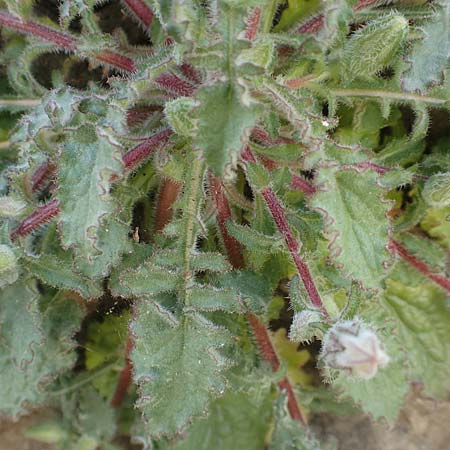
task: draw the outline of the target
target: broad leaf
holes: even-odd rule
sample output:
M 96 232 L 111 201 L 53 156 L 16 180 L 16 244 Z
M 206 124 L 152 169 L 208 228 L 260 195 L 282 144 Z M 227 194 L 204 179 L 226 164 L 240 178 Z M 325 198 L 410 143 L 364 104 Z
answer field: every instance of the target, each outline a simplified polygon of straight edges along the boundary
M 135 348 L 132 354 L 134 369 L 134 378 L 139 387 L 140 399 L 137 405 L 142 409 L 150 434 L 157 436 L 163 434 L 174 434 L 182 430 L 190 421 L 203 415 L 211 398 L 221 395 L 225 391 L 226 383 L 223 372 L 229 364 L 216 350 L 229 344 L 230 335 L 226 330 L 219 328 L 198 314 L 186 313 L 180 320 L 155 302 L 143 301 L 136 308 L 136 317 L 131 326 L 131 330 L 135 339 Z
M 444 292 L 436 285 L 425 280 L 418 272 L 402 263 L 398 263 L 393 274 L 387 281 L 387 289 L 385 300 L 398 324 L 401 338 L 401 344 L 405 348 L 410 367 L 411 377 L 424 383 L 426 393 L 435 397 L 446 397 L 450 392 L 450 367 L 448 363 L 450 356 L 450 312 L 445 302 L 446 297 Z
M 326 231 L 330 241 L 330 248 L 333 258 L 337 263 L 342 265 L 345 273 L 354 278 L 361 280 L 367 288 L 378 288 L 385 273 L 383 264 L 388 260 L 387 247 L 389 235 L 389 229 L 387 217 L 388 205 L 382 201 L 383 191 L 377 184 L 377 174 L 370 171 L 360 173 L 350 170 L 340 171 L 334 168 L 321 168 L 318 173 L 317 184 L 320 188 L 310 203 L 324 215 Z

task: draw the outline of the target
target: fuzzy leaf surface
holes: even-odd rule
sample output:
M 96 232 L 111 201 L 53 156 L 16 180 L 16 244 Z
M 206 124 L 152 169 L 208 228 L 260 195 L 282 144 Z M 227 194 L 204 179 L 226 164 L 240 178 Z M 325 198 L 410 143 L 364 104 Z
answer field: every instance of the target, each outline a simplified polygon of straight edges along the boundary
M 246 105 L 242 98 L 244 94 L 242 88 L 230 82 L 226 82 L 203 88 L 198 94 L 200 105 L 197 111 L 199 122 L 199 128 L 195 141 L 200 149 L 204 150 L 206 160 L 211 169 L 218 175 L 222 175 L 227 167 L 234 167 L 251 128 L 259 117 L 259 108 L 255 105 Z
M 142 409 L 150 434 L 157 436 L 162 434 L 172 435 L 183 429 L 189 421 L 203 415 L 211 398 L 221 395 L 225 389 L 226 383 L 223 372 L 228 365 L 217 349 L 228 344 L 230 336 L 227 331 L 214 325 L 203 317 L 194 313 L 186 313 L 180 320 L 156 303 L 149 301 L 143 301 L 136 308 L 136 317 L 130 326 L 135 339 L 135 348 L 132 354 L 134 369 L 134 378 L 139 387 L 140 399 L 137 405 Z
M 383 191 L 377 184 L 377 174 L 368 171 L 358 174 L 353 171 L 340 171 L 333 168 L 321 168 L 318 175 L 318 184 L 323 186 L 312 199 L 312 206 L 320 210 L 324 217 L 326 233 L 329 237 L 331 249 L 335 260 L 342 265 L 346 274 L 362 281 L 365 286 L 371 288 L 378 288 L 384 275 L 383 263 L 389 258 L 386 249 L 388 243 L 389 231 L 386 214 L 389 206 L 382 202 Z
M 60 188 L 58 195 L 61 210 L 59 226 L 61 231 L 62 240 L 64 247 L 74 247 L 81 256 L 89 260 L 101 252 L 95 247 L 99 237 L 99 229 L 105 218 L 114 212 L 115 206 L 109 192 L 111 185 L 111 177 L 122 172 L 123 165 L 121 160 L 120 147 L 104 130 L 97 132 L 94 127 L 87 125 L 71 133 L 70 138 L 63 146 L 59 164 L 59 180 Z

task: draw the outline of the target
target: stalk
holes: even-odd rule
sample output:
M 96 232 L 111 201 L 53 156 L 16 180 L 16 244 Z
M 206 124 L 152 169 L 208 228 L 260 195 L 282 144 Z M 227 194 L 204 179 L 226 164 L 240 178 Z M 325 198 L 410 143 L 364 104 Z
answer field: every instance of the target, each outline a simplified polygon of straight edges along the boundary
M 0 25 L 10 28 L 27 35 L 30 35 L 51 43 L 68 52 L 81 53 L 78 48 L 78 39 L 74 37 L 35 22 L 30 20 L 24 20 L 7 12 L 0 10 Z M 133 73 L 136 69 L 135 64 L 133 60 L 125 56 L 109 51 L 104 50 L 93 55 L 97 60 L 117 68 L 122 71 Z
M 154 135 L 147 139 L 143 142 L 127 152 L 122 158 L 126 168 L 129 169 L 133 169 L 143 162 L 148 159 L 151 154 L 160 146 L 166 143 L 169 139 L 172 133 L 172 131 L 168 128 L 166 128 L 154 134 Z
M 145 2 L 141 0 L 122 0 L 125 5 L 133 14 L 138 20 L 140 22 L 147 28 L 149 28 L 152 22 L 153 18 L 153 13 L 149 6 Z
M 217 210 L 216 215 L 217 220 L 224 244 L 230 261 L 234 268 L 238 269 L 243 267 L 244 263 L 240 245 L 228 232 L 226 225 L 227 221 L 231 219 L 231 210 L 224 192 L 223 183 L 211 174 L 209 180 L 212 197 Z M 247 318 L 255 338 L 262 357 L 268 362 L 274 372 L 278 370 L 280 366 L 280 362 L 277 354 L 273 346 L 268 332 L 266 328 L 253 313 L 248 313 Z M 292 418 L 306 426 L 306 418 L 302 412 L 289 379 L 285 376 L 278 384 L 280 389 L 284 389 L 286 393 L 288 402 L 288 409 Z
M 154 232 L 157 233 L 161 232 L 164 228 L 170 221 L 172 217 L 173 213 L 172 207 L 178 196 L 180 188 L 180 184 L 174 181 L 169 179 L 165 179 L 162 186 L 158 196 L 155 219 Z
M 117 408 L 121 406 L 125 398 L 128 389 L 131 383 L 132 379 L 132 364 L 130 356 L 134 345 L 133 341 L 129 333 L 128 337 L 125 350 L 125 365 L 122 371 L 119 376 L 119 378 L 114 395 L 110 403 L 113 408 Z
M 274 192 L 270 187 L 265 187 L 260 191 L 279 231 L 282 235 L 296 267 L 299 275 L 303 282 L 305 288 L 312 304 L 318 308 L 328 317 L 328 314 L 323 304 L 308 267 L 304 260 L 299 254 L 300 247 L 292 232 L 286 218 L 285 212 Z M 247 145 L 242 152 L 242 159 L 256 164 L 256 159 Z
M 251 11 L 250 15 L 247 20 L 245 34 L 245 38 L 251 41 L 253 41 L 256 37 L 259 30 L 260 23 L 261 19 L 261 9 L 260 7 L 256 7 Z
M 430 280 L 434 282 L 447 291 L 450 292 L 450 279 L 438 274 L 433 273 L 431 268 L 427 264 L 408 252 L 409 251 L 398 242 L 393 239 L 391 239 L 389 244 L 390 248 L 394 251 L 409 264 L 421 273 Z
M 60 212 L 59 205 L 59 200 L 55 199 L 44 205 L 38 207 L 32 214 L 27 217 L 11 232 L 10 237 L 13 242 L 20 237 L 25 237 L 38 228 L 42 225 L 48 222 Z

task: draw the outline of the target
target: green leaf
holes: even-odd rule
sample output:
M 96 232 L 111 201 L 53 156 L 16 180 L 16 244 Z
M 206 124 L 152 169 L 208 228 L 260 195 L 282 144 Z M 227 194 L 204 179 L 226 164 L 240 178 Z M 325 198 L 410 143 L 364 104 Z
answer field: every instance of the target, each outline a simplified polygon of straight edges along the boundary
M 136 308 L 135 319 L 132 323 L 131 328 L 135 341 L 135 346 L 132 356 L 134 368 L 134 378 L 139 388 L 140 399 L 138 403 L 144 414 L 149 433 L 155 436 L 163 434 L 172 435 L 182 430 L 188 422 L 203 415 L 211 398 L 221 395 L 225 391 L 226 383 L 223 372 L 229 364 L 216 350 L 229 344 L 229 333 L 224 329 L 219 328 L 201 316 L 194 313 L 186 313 L 179 319 L 156 303 L 144 300 Z
M 215 400 L 212 404 L 207 418 L 196 422 L 189 430 L 187 437 L 176 445 L 172 450 L 228 450 L 232 449 L 261 450 L 264 446 L 266 434 L 269 430 L 272 413 L 271 408 L 271 397 L 270 392 L 266 392 L 260 398 L 244 393 L 227 392 L 222 398 Z
M 112 177 L 120 175 L 123 169 L 123 164 L 121 158 L 120 145 L 104 130 L 96 130 L 92 125 L 86 125 L 70 133 L 67 140 L 63 145 L 58 170 L 60 188 L 57 195 L 60 202 L 61 210 L 59 224 L 62 242 L 64 247 L 75 247 L 77 254 L 91 261 L 95 255 L 100 254 L 97 244 L 100 228 L 106 217 L 111 216 L 117 208 L 109 192 L 112 182 Z
M 45 255 L 41 255 L 38 257 L 26 256 L 22 258 L 25 266 L 31 273 L 48 285 L 62 289 L 72 290 L 87 298 L 99 298 L 102 294 L 102 290 L 98 285 L 75 272 L 71 266 L 69 266 L 67 261 L 58 260 L 55 256 Z
M 218 83 L 212 86 L 202 88 L 198 93 L 197 97 L 200 102 L 197 112 L 199 123 L 197 135 L 194 140 L 198 147 L 204 151 L 207 164 L 218 175 L 222 175 L 225 171 L 229 171 L 236 166 L 238 157 L 248 137 L 249 133 L 259 116 L 259 109 L 255 104 L 250 104 L 243 89 L 232 82 Z
M 441 81 L 449 56 L 450 51 L 449 32 L 449 5 L 443 4 L 446 5 L 439 9 L 434 19 L 418 29 L 422 34 L 421 40 L 413 45 L 412 50 L 408 57 L 408 62 L 410 66 L 402 75 L 401 79 L 403 88 L 408 91 L 414 92 L 419 91 L 424 93 L 430 84 L 435 84 Z
M 136 269 L 132 270 L 127 270 L 120 275 L 120 285 L 133 296 L 148 296 L 175 290 L 178 286 L 180 282 L 180 274 L 161 267 L 155 266 L 149 262 L 148 262 Z
M 412 379 L 421 381 L 424 385 L 426 394 L 443 399 L 450 393 L 450 367 L 448 363 L 450 356 L 450 312 L 445 302 L 446 297 L 444 292 L 436 285 L 427 281 L 416 271 L 402 263 L 397 263 L 394 273 L 386 282 L 387 286 L 385 300 L 397 322 L 401 337 L 401 344 L 405 348 Z
M 40 297 L 32 280 L 25 280 L 8 287 L 1 292 L 0 305 L 0 396 L 1 400 L 0 411 L 11 417 L 17 417 L 25 412 L 28 405 L 40 405 L 47 401 L 48 385 L 61 371 L 72 368 L 76 358 L 72 337 L 79 328 L 82 316 L 81 311 L 75 302 L 59 294 L 54 297 Z
M 383 265 L 388 259 L 386 248 L 389 236 L 389 228 L 386 214 L 390 206 L 382 201 L 384 191 L 377 185 L 377 174 L 370 171 L 359 173 L 350 170 L 346 171 L 340 171 L 334 168 L 320 168 L 318 172 L 317 185 L 322 186 L 310 203 L 323 214 L 325 221 L 325 229 L 330 241 L 332 256 L 338 264 L 342 264 L 345 273 L 354 278 L 361 280 L 367 288 L 378 288 L 385 273 Z

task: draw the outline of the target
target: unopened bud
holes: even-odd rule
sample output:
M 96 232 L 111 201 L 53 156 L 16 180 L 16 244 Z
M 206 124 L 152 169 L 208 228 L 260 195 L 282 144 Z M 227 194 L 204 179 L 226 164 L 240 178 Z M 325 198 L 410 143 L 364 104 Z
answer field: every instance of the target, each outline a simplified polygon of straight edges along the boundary
M 434 207 L 444 207 L 450 205 L 450 173 L 441 173 L 433 175 L 429 179 L 426 183 L 422 194 L 425 201 L 429 206 Z
M 402 15 L 390 15 L 371 22 L 363 28 L 355 32 L 346 43 L 342 60 L 342 69 L 344 79 L 349 82 L 356 78 L 367 78 L 374 75 L 390 64 L 400 47 L 406 36 L 408 28 L 408 22 Z
M 360 379 L 372 379 L 376 374 L 379 367 L 383 367 L 389 362 L 389 358 L 382 347 L 378 337 L 375 332 L 361 321 L 357 319 L 354 320 L 339 322 L 332 327 L 325 336 L 323 343 L 321 356 L 323 361 L 328 368 L 346 370 Z
M 17 259 L 14 253 L 9 246 L 5 245 L 0 245 L 0 288 L 13 283 L 18 279 L 19 273 L 19 269 L 17 263 Z
M 309 342 L 317 338 L 322 338 L 323 334 L 322 330 L 317 325 L 323 320 L 323 316 L 321 312 L 316 310 L 304 310 L 295 314 L 293 320 L 289 333 L 289 339 L 293 342 Z

